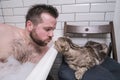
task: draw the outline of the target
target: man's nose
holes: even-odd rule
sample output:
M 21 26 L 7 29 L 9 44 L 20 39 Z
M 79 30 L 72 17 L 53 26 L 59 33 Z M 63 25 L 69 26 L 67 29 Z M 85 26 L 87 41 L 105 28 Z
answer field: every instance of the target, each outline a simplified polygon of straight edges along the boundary
M 54 36 L 54 32 L 52 31 L 50 31 L 48 35 L 51 37 L 53 37 Z

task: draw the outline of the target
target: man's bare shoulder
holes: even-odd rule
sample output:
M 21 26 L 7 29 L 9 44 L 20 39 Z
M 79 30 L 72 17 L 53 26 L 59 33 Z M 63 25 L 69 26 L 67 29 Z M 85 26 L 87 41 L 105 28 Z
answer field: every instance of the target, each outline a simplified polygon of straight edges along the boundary
M 13 27 L 13 26 L 8 24 L 4 24 L 0 23 L 0 28 L 3 27 L 1 28 L 6 27 Z
M 22 30 L 22 28 L 17 27 L 13 25 L 5 24 L 0 23 L 0 30 L 4 29 L 2 30 L 6 29 L 10 30 L 11 29 L 15 29 Z

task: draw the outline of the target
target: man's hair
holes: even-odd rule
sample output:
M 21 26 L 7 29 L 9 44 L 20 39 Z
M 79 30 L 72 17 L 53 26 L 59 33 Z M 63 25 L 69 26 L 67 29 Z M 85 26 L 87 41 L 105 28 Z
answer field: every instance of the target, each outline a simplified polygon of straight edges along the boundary
M 33 5 L 28 11 L 26 17 L 26 23 L 29 19 L 31 22 L 34 22 L 32 23 L 36 25 L 42 21 L 41 16 L 42 13 L 48 13 L 55 18 L 57 18 L 59 14 L 58 13 L 57 9 L 51 5 L 41 4 L 36 4 L 38 5 Z

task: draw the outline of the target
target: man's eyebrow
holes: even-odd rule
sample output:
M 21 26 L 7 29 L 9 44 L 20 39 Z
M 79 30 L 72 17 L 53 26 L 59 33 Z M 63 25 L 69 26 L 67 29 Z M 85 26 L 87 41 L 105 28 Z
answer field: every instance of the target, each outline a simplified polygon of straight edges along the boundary
M 55 29 L 57 27 L 53 27 L 50 26 L 46 27 L 47 28 Z
M 53 30 L 57 28 L 53 27 L 44 27 L 44 29 L 49 29 Z

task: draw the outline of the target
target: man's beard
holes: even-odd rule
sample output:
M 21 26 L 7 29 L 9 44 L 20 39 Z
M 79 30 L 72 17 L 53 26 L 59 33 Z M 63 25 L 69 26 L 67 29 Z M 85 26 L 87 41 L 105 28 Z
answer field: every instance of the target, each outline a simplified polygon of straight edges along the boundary
M 31 31 L 30 36 L 31 38 L 37 45 L 42 46 L 46 46 L 48 44 L 44 42 L 46 41 L 38 40 L 35 36 L 37 35 L 33 35 Z

